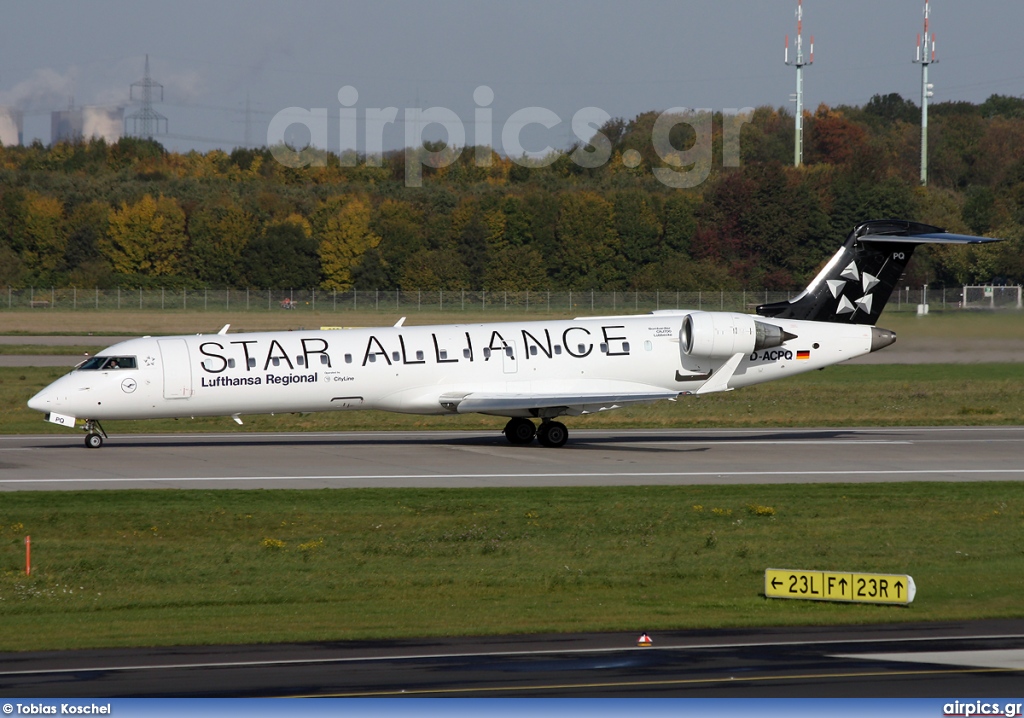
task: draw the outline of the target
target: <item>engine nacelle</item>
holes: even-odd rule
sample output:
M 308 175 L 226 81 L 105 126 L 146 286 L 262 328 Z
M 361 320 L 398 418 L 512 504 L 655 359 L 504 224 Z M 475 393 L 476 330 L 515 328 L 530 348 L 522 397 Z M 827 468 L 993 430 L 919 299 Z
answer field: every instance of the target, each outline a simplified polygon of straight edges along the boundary
M 786 341 L 796 337 L 778 326 L 760 321 L 749 315 L 724 312 L 709 312 L 697 311 L 687 315 L 684 319 L 680 335 L 680 348 L 683 355 L 699 358 L 727 358 L 737 353 L 747 354 L 764 349 L 780 346 Z

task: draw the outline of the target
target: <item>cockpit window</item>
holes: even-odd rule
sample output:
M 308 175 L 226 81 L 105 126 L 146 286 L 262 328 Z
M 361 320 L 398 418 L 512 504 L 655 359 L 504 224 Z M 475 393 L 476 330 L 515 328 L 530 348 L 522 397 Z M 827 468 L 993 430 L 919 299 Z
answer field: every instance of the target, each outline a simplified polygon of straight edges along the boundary
M 106 371 L 124 369 L 137 369 L 137 364 L 135 356 L 94 356 L 81 364 L 77 370 L 102 370 Z

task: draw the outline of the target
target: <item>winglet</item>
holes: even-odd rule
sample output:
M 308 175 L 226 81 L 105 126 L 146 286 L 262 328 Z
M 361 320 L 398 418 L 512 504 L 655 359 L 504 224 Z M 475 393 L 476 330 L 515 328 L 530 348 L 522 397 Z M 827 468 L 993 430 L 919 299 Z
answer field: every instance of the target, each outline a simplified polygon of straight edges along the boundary
M 407 318 L 403 316 L 395 323 L 394 327 L 399 327 L 403 326 L 404 322 Z
M 217 335 L 224 335 L 228 333 L 228 330 L 230 326 L 230 324 L 226 324 L 218 331 Z

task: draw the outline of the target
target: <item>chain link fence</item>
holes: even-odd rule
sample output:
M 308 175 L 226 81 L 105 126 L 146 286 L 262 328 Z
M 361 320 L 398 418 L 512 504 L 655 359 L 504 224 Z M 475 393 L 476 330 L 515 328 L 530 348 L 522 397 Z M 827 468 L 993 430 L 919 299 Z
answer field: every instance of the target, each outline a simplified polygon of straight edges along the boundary
M 115 311 L 119 310 L 268 312 L 281 311 L 332 313 L 379 311 L 383 313 L 444 312 L 521 312 L 588 314 L 645 313 L 658 310 L 693 309 L 750 313 L 760 304 L 791 299 L 799 293 L 762 290 L 677 292 L 669 291 L 517 291 L 447 290 L 363 290 L 342 292 L 312 289 L 142 289 L 18 288 L 8 287 L 0 306 L 8 310 Z M 1021 308 L 1019 287 L 995 288 L 1000 301 L 987 301 L 983 290 L 977 302 L 978 287 L 914 289 L 907 288 L 894 292 L 886 308 L 887 312 L 918 312 L 918 305 L 927 304 L 931 310 Z

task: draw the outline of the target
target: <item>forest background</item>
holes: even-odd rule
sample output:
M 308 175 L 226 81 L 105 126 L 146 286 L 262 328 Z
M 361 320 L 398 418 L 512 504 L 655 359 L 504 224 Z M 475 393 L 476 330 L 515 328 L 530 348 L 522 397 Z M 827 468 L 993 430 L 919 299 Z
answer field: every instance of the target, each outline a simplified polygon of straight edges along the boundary
M 864 107 L 820 107 L 805 116 L 805 165 L 793 168 L 794 116 L 784 108 L 757 107 L 741 127 L 738 167 L 723 167 L 723 117 L 714 115 L 709 179 L 691 189 L 672 189 L 655 178 L 653 169 L 673 165 L 656 152 L 651 139 L 657 112 L 607 122 L 599 131 L 610 143 L 610 162 L 586 168 L 569 158 L 577 146 L 545 158 L 509 160 L 485 148 L 445 148 L 442 144 L 390 152 L 378 158 L 350 158 L 319 152 L 317 166 L 285 167 L 267 147 L 170 154 L 157 141 L 137 139 L 0 147 L 0 286 L 106 288 L 280 288 L 443 290 L 792 290 L 804 286 L 859 221 L 884 218 L 913 219 L 957 232 L 1002 237 L 1008 241 L 985 247 L 928 247 L 916 256 L 907 276 L 908 285 L 1017 284 L 1024 281 L 1024 99 L 994 95 L 983 103 L 949 102 L 929 106 L 929 183 L 920 183 L 920 109 L 911 101 L 892 94 L 874 96 Z M 457 160 L 425 166 L 422 187 L 405 186 L 407 152 Z M 679 124 L 672 130 L 671 145 L 682 153 L 697 140 L 690 126 Z

